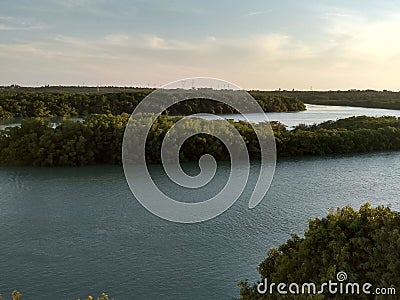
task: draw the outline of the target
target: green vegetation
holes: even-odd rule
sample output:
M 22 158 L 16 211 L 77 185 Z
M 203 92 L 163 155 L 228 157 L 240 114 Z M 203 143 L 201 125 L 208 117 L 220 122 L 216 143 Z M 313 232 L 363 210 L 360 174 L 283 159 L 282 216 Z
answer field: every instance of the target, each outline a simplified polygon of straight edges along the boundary
M 284 96 L 295 97 L 305 103 L 312 104 L 328 105 L 349 106 L 390 109 L 400 109 L 400 92 L 367 90 L 351 90 L 347 91 L 289 91 L 265 92 L 268 94 Z
M 55 86 L 47 85 L 39 87 L 35 87 L 21 86 L 14 84 L 9 86 L 0 86 L 0 90 L 22 92 L 30 92 L 53 93 L 72 93 L 76 94 L 81 93 L 110 93 L 131 92 L 135 92 L 142 91 L 147 93 L 154 90 L 154 88 L 141 87 L 105 86 L 60 86 L 62 85 Z
M 84 93 L 63 93 L 57 92 L 53 93 L 35 92 L 18 92 L 5 90 L 0 92 L 0 117 L 37 117 L 60 116 L 67 116 L 84 115 L 98 113 L 112 113 L 116 115 L 124 112 L 131 113 L 136 105 L 149 93 L 145 91 L 140 90 L 136 92 L 128 93 L 110 93 L 106 94 Z
M 22 295 L 19 291 L 15 290 L 11 293 L 11 299 L 14 300 L 18 300 L 22 299 Z M 98 298 L 97 296 L 97 300 L 112 300 L 115 298 L 112 298 L 110 299 L 108 294 L 104 293 L 102 293 Z M 84 299 L 88 300 L 92 300 L 96 299 L 89 295 Z M 3 299 L 0 293 L 0 300 L 4 300 Z M 81 299 L 76 299 L 79 300 Z
M 120 164 L 122 143 L 125 127 L 129 118 L 129 114 L 115 115 L 96 114 L 87 116 L 84 122 L 75 122 L 67 120 L 55 128 L 49 127 L 49 121 L 43 118 L 36 118 L 23 120 L 20 127 L 12 127 L 0 131 L 0 165 L 66 166 L 80 166 L 94 164 Z M 342 154 L 377 151 L 400 150 L 400 119 L 393 117 L 354 117 L 346 119 L 326 122 L 319 125 L 308 126 L 300 125 L 292 131 L 287 131 L 282 124 L 276 122 L 272 123 L 276 140 L 278 156 L 290 156 Z M 219 160 L 229 160 L 229 154 L 223 143 L 213 136 L 205 134 L 199 134 L 190 138 L 183 144 L 180 157 L 182 161 L 196 161 L 202 154 L 209 153 Z M 161 143 L 166 133 L 179 118 L 161 115 L 153 125 L 147 137 L 146 158 L 149 163 L 159 163 Z M 252 126 L 245 122 L 231 122 L 244 138 L 251 159 L 260 159 L 260 153 L 258 141 Z M 193 126 L 200 126 L 195 120 L 193 118 Z
M 98 298 L 97 296 L 97 300 L 114 300 L 114 298 L 112 298 L 110 299 L 108 295 L 106 293 L 102 293 Z M 96 299 L 94 298 L 93 297 L 89 295 L 90 296 L 88 296 L 84 299 L 88 300 L 92 300 Z M 76 299 L 79 300 L 81 299 Z
M 265 112 L 276 112 L 297 111 L 301 111 L 306 109 L 305 104 L 296 97 L 294 97 L 283 95 L 278 95 L 270 94 L 267 92 L 249 91 L 250 95 L 257 101 Z
M 22 294 L 19 291 L 15 290 L 11 293 L 11 299 L 14 300 L 20 300 L 22 298 Z M 1 293 L 0 295 L 0 300 L 3 300 Z
M 56 90 L 54 91 L 48 90 L 19 88 L 17 89 L 8 89 L 0 90 L 0 118 L 23 117 L 75 116 L 80 115 L 84 116 L 90 114 L 110 114 L 118 115 L 123 113 L 127 113 L 131 114 L 140 101 L 141 101 L 153 90 L 135 89 L 127 89 L 127 91 L 109 92 L 106 88 L 105 92 L 69 92 Z M 194 99 L 178 103 L 168 109 L 169 113 L 173 115 L 184 115 L 202 112 L 206 113 L 227 114 L 237 112 L 229 106 L 222 103 L 211 100 L 203 99 Z M 305 110 L 305 105 L 298 99 L 286 96 L 270 95 L 258 92 L 251 93 L 265 112 L 273 111 L 280 112 Z M 174 90 L 172 95 L 178 98 L 181 90 Z
M 303 238 L 293 234 L 291 239 L 277 248 L 270 249 L 267 258 L 259 265 L 258 270 L 261 276 L 261 283 L 266 278 L 269 283 L 315 283 L 320 291 L 321 282 L 336 281 L 336 274 L 341 271 L 345 271 L 349 277 L 346 282 L 359 283 L 371 283 L 373 287 L 400 288 L 400 212 L 391 211 L 388 207 L 371 208 L 368 203 L 356 211 L 349 207 L 330 212 L 327 217 L 321 219 L 317 218 L 309 221 L 309 225 Z M 339 295 L 326 294 L 322 295 L 279 295 L 278 293 L 261 295 L 257 291 L 256 285 L 245 280 L 238 284 L 241 288 L 240 292 L 242 300 L 273 299 L 371 299 L 375 296 L 367 295 L 352 295 L 345 298 Z M 397 296 L 383 296 L 377 299 L 398 299 Z
M 126 87 L 88 87 L 48 86 L 37 88 L 13 86 L 0 88 L 0 118 L 23 117 L 67 116 L 110 113 L 114 114 L 131 113 L 138 103 L 155 89 Z M 304 103 L 327 105 L 352 106 L 376 108 L 400 109 L 400 92 L 367 90 L 331 91 L 256 91 L 248 91 L 259 103 L 265 112 L 301 111 L 305 109 Z M 234 112 L 230 107 L 211 101 L 199 100 L 188 103 L 181 103 L 169 109 L 170 114 L 183 115 L 199 112 L 220 113 L 228 114 Z
M 121 155 L 122 139 L 124 131 L 129 115 L 125 114 L 120 116 L 104 115 L 92 115 L 87 117 L 84 123 L 67 120 L 55 128 L 49 127 L 49 121 L 43 118 L 36 118 L 23 120 L 20 127 L 13 127 L 0 131 L 0 163 L 7 165 L 59 166 L 80 166 L 98 163 L 105 163 L 116 164 L 121 162 Z
M 21 293 L 16 290 L 14 290 L 11 295 L 13 300 L 17 300 L 21 299 L 22 295 Z
M 279 155 L 284 156 L 320 155 L 335 154 L 342 154 L 392 150 L 400 150 L 400 119 L 393 117 L 381 117 L 377 118 L 361 116 L 362 117 L 352 117 L 335 121 L 330 121 L 317 125 L 308 126 L 300 125 L 296 127 L 293 131 L 279 131 L 275 136 Z

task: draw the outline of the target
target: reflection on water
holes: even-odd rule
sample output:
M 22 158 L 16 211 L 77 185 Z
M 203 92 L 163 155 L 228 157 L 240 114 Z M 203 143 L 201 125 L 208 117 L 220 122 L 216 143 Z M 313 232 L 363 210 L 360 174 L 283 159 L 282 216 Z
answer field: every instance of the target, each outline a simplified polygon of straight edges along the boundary
M 286 125 L 289 129 L 300 124 L 304 124 L 308 125 L 317 124 L 330 120 L 334 120 L 356 116 L 369 116 L 373 117 L 388 116 L 393 116 L 400 117 L 400 110 L 377 109 L 373 108 L 352 107 L 340 106 L 334 106 L 314 105 L 306 104 L 307 110 L 297 112 L 293 112 L 265 113 L 270 121 L 278 121 Z M 238 114 L 223 115 L 227 119 L 232 119 L 236 121 L 241 120 L 245 120 L 242 115 Z M 263 121 L 264 118 L 260 115 L 258 118 L 256 114 L 251 114 L 255 121 Z

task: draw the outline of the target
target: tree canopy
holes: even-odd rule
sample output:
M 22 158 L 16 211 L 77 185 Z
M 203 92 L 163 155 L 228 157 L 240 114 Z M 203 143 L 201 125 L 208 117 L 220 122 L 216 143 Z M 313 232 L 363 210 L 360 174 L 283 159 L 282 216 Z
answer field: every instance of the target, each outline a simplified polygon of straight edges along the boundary
M 348 206 L 331 212 L 324 218 L 311 219 L 303 237 L 293 234 L 288 241 L 277 248 L 270 249 L 265 260 L 259 265 L 258 270 L 261 276 L 261 282 L 266 282 L 287 283 L 314 283 L 318 286 L 329 280 L 335 280 L 338 272 L 346 272 L 348 282 L 363 284 L 370 283 L 375 288 L 400 288 L 400 213 L 383 206 L 372 208 L 369 204 L 365 204 L 358 211 Z M 251 285 L 246 279 L 239 284 L 241 299 L 245 300 L 278 299 L 345 299 L 343 295 L 336 295 L 328 293 L 317 295 L 282 295 L 278 293 L 268 293 L 262 294 L 257 291 L 257 283 Z M 364 295 L 360 292 L 360 295 L 351 295 L 350 299 L 371 299 L 371 295 Z M 392 296 L 394 300 L 399 296 Z
M 270 94 L 285 96 L 295 97 L 305 103 L 311 104 L 328 105 L 350 106 L 374 108 L 391 109 L 400 109 L 400 92 L 389 91 L 387 90 L 382 91 L 370 90 L 350 90 L 346 91 L 287 91 L 267 92 Z
M 87 93 L 83 92 L 66 92 L 62 91 L 44 92 L 40 90 L 16 90 L 0 90 L 0 118 L 23 117 L 75 116 L 78 115 L 84 116 L 90 114 L 110 114 L 118 115 L 123 113 L 127 113 L 131 114 L 135 108 L 151 91 L 138 89 L 125 92 L 115 92 L 99 93 L 91 92 Z M 167 109 L 169 113 L 175 115 L 185 115 L 202 112 L 205 113 L 226 114 L 237 113 L 234 109 L 229 106 L 222 103 L 206 99 L 193 99 L 178 103 Z M 252 95 L 260 105 L 265 112 L 277 112 L 305 110 L 304 103 L 295 98 L 282 95 L 269 95 L 264 93 L 252 92 Z M 173 91 L 175 97 L 179 98 L 180 90 Z
M 115 116 L 110 114 L 94 114 L 86 116 L 85 122 L 75 122 L 67 119 L 54 129 L 46 118 L 36 118 L 23 120 L 20 127 L 11 127 L 0 131 L 0 165 L 64 166 L 79 166 L 93 164 L 120 164 L 123 135 L 129 118 L 128 113 Z M 309 126 L 300 125 L 290 131 L 278 122 L 272 122 L 275 138 L 278 157 L 292 156 L 342 154 L 377 151 L 400 150 L 400 119 L 393 117 L 356 117 Z M 208 153 L 214 156 L 218 160 L 229 160 L 229 154 L 225 146 L 219 139 L 207 134 L 197 134 L 184 142 L 180 152 L 181 161 L 195 161 L 202 155 Z M 181 118 L 161 115 L 153 125 L 147 137 L 146 158 L 149 163 L 160 163 L 161 145 L 166 133 Z M 242 136 L 246 144 L 251 159 L 260 159 L 259 141 L 250 123 L 242 122 L 230 122 Z M 193 118 L 193 127 L 200 126 Z M 211 122 L 208 126 L 214 126 Z

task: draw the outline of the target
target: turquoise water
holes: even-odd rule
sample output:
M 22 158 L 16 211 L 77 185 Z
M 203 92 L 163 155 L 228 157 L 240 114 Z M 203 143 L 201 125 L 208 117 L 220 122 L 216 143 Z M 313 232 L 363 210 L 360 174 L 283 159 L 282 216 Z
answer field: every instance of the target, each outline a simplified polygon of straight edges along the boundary
M 350 204 L 357 207 L 368 201 L 374 205 L 391 204 L 394 209 L 400 210 L 400 152 L 316 158 L 288 159 L 279 161 L 271 188 L 260 205 L 250 211 L 246 206 L 256 175 L 250 176 L 249 185 L 240 199 L 226 212 L 213 220 L 198 224 L 176 224 L 158 218 L 148 212 L 135 200 L 126 183 L 121 166 L 99 166 L 79 168 L 0 168 L 0 294 L 7 295 L 15 288 L 21 291 L 25 299 L 74 299 L 106 291 L 117 299 L 231 299 L 239 295 L 236 283 L 243 278 L 254 280 L 258 278 L 256 267 L 266 255 L 269 248 L 285 242 L 290 236 L 290 232 L 302 233 L 309 217 L 324 216 L 329 208 Z M 152 174 L 169 194 L 178 193 L 171 183 L 166 180 L 160 167 L 152 166 Z M 228 164 L 222 164 L 210 189 L 211 194 L 223 183 L 229 169 Z M 191 197 L 193 201 L 206 195 L 179 190 L 177 197 Z M 186 169 L 196 170 L 196 164 L 187 164 Z M 256 171 L 257 163 L 253 162 L 252 172 Z

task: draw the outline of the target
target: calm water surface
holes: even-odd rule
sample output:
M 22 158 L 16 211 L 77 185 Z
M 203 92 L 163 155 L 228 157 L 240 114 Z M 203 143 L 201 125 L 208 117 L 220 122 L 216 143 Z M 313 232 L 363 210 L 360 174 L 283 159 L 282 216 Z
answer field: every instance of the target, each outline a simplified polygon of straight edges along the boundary
M 331 106 L 306 104 L 307 110 L 305 111 L 295 112 L 265 113 L 270 121 L 278 121 L 288 126 L 289 129 L 300 124 L 308 124 L 306 125 L 318 124 L 330 120 L 334 120 L 356 116 L 369 116 L 373 117 L 388 116 L 393 116 L 400 117 L 400 110 L 394 110 L 358 107 L 338 106 Z M 20 126 L 20 119 L 7 119 L 5 120 L 0 120 L 0 129 L 13 126 Z M 241 114 L 225 114 L 227 115 L 221 115 L 227 119 L 232 119 L 236 121 L 241 120 L 245 120 Z M 62 118 L 50 118 L 53 127 L 62 122 Z M 259 114 L 252 114 L 255 121 L 264 121 L 264 116 Z M 82 121 L 83 117 L 75 117 L 71 120 Z M 205 119 L 209 119 L 207 116 Z
M 126 183 L 120 166 L 101 166 L 78 168 L 0 168 L 0 293 L 6 295 L 16 288 L 22 292 L 25 299 L 64 299 L 81 297 L 106 291 L 117 299 L 231 299 L 238 296 L 237 281 L 246 278 L 253 280 L 258 278 L 256 267 L 266 255 L 269 248 L 285 242 L 290 236 L 290 232 L 302 233 L 309 217 L 324 216 L 329 208 L 350 204 L 356 207 L 368 201 L 375 205 L 382 204 L 391 204 L 394 209 L 400 210 L 400 152 L 348 156 L 281 160 L 277 166 L 276 174 L 269 192 L 261 204 L 251 211 L 247 207 L 247 201 L 256 178 L 254 174 L 250 178 L 249 186 L 235 205 L 222 215 L 208 222 L 190 225 L 176 224 L 157 218 L 144 209 L 133 197 Z M 190 197 L 194 201 L 207 193 L 184 192 L 174 188 L 164 177 L 160 167 L 152 166 L 152 174 L 168 193 L 177 197 Z M 222 164 L 210 188 L 210 195 L 223 183 L 229 170 L 228 164 Z M 196 164 L 187 164 L 186 169 L 196 170 Z M 254 161 L 253 172 L 257 165 Z
M 289 129 L 303 123 L 307 125 L 318 124 L 330 120 L 336 120 L 356 116 L 368 116 L 372 117 L 391 116 L 400 117 L 400 110 L 394 110 L 358 107 L 338 106 L 334 106 L 316 105 L 306 104 L 307 110 L 296 112 L 277 112 L 265 113 L 270 121 L 278 121 L 286 125 Z M 232 119 L 236 121 L 241 120 L 245 120 L 243 116 L 239 114 L 225 114 L 224 117 L 228 119 Z M 252 114 L 252 119 L 256 121 L 264 121 L 264 116 L 260 114 Z M 210 119 L 209 117 L 205 117 L 206 119 Z

